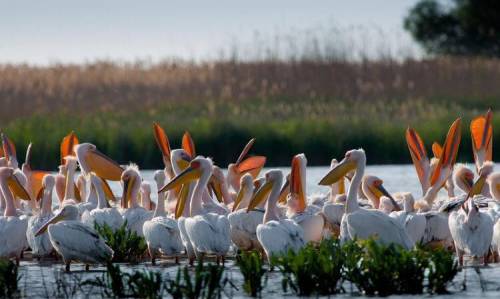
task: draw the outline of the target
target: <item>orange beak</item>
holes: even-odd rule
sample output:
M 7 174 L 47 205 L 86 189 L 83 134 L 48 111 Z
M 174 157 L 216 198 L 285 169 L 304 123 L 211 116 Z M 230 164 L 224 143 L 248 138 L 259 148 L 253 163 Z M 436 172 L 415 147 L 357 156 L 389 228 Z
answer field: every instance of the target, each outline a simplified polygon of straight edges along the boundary
M 435 185 L 440 177 L 442 170 L 447 167 L 451 168 L 454 164 L 456 159 L 461 138 L 461 120 L 459 117 L 451 126 L 449 130 L 447 135 L 446 140 L 443 146 L 443 151 L 436 168 L 431 178 L 431 185 Z

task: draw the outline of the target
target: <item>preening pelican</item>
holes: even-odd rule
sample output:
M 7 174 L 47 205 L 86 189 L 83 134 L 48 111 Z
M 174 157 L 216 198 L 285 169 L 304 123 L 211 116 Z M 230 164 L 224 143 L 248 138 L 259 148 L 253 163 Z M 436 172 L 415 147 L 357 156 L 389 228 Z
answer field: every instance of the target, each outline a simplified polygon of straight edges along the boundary
M 152 218 L 152 213 L 141 207 L 138 203 L 138 196 L 141 183 L 141 178 L 137 166 L 131 164 L 121 175 L 123 184 L 122 207 L 122 214 L 124 219 L 127 223 L 128 228 L 136 233 L 140 236 L 143 236 L 143 226 L 144 222 Z
M 207 212 L 202 205 L 202 197 L 207 188 L 207 184 L 212 174 L 213 166 L 211 160 L 199 156 L 191 161 L 189 167 L 187 168 L 173 179 L 164 187 L 159 192 L 170 190 L 188 182 L 189 181 L 198 180 L 194 189 L 190 204 L 190 217 L 184 219 L 185 230 L 198 258 L 202 258 L 207 253 L 216 255 L 218 261 L 221 260 L 224 264 L 224 257 L 229 249 L 230 245 L 230 225 L 227 216 Z M 186 198 L 180 198 L 180 201 L 186 201 Z
M 328 186 L 342 178 L 350 171 L 355 169 L 355 173 L 348 191 L 345 213 L 342 219 L 340 237 L 341 241 L 343 242 L 357 238 L 362 239 L 373 238 L 385 244 L 398 244 L 408 249 L 412 248 L 415 245 L 408 235 L 404 227 L 396 220 L 378 210 L 369 210 L 358 207 L 357 193 L 360 186 L 366 165 L 366 157 L 363 149 L 353 150 L 347 152 L 344 159 L 321 180 L 319 184 Z
M 149 253 L 153 264 L 155 264 L 155 260 L 159 253 L 168 256 L 175 256 L 176 262 L 178 261 L 178 256 L 184 248 L 181 239 L 178 225 L 176 220 L 167 217 L 164 204 L 166 197 L 164 192 L 158 193 L 158 200 L 153 217 L 152 219 L 145 222 L 143 226 L 143 233 L 148 246 Z M 165 172 L 160 170 L 155 172 L 154 177 L 159 191 L 165 184 Z
M 52 206 L 52 196 L 55 183 L 55 179 L 53 175 L 45 175 L 42 182 L 42 188 L 40 192 L 41 198 L 37 198 L 39 201 L 40 208 L 38 213 L 30 217 L 26 233 L 27 241 L 34 257 L 43 257 L 51 255 L 54 251 L 54 249 L 47 234 L 43 234 L 35 237 L 36 232 L 50 219 L 53 217 Z
M 245 251 L 257 249 L 258 250 L 263 250 L 257 238 L 256 231 L 257 226 L 262 223 L 264 214 L 264 202 L 256 209 L 249 211 L 246 210 L 254 193 L 254 184 L 252 175 L 248 173 L 241 177 L 240 188 L 234 203 L 233 206 L 233 212 L 228 215 L 228 219 L 230 224 L 231 234 L 231 239 L 238 249 Z
M 302 227 L 304 231 L 304 238 L 306 242 L 320 242 L 323 236 L 324 218 L 318 214 L 317 208 L 310 208 L 307 206 L 306 187 L 306 170 L 307 160 L 304 154 L 298 154 L 293 157 L 292 162 L 290 181 L 290 194 L 287 203 L 288 208 L 287 213 L 288 218 L 294 221 Z
M 469 194 L 470 190 L 471 190 L 474 183 L 474 175 L 473 171 L 466 167 L 465 165 L 461 164 L 457 164 L 453 175 L 454 180 L 457 187 L 466 194 Z
M 0 189 L 4 197 L 6 206 L 3 217 L 0 217 L 0 245 L 0 257 L 5 258 L 15 258 L 18 264 L 22 253 L 27 246 L 26 232 L 28 224 L 28 218 L 24 215 L 18 216 L 14 205 L 15 195 L 25 200 L 31 200 L 29 194 L 14 174 L 14 169 L 7 167 L 0 167 Z
M 70 262 L 76 260 L 85 263 L 87 270 L 89 264 L 105 263 L 111 260 L 113 255 L 113 251 L 95 231 L 94 229 L 78 220 L 79 216 L 79 211 L 77 207 L 73 205 L 64 205 L 60 211 L 38 230 L 35 236 L 39 236 L 47 231 L 52 244 L 55 249 L 62 257 L 66 266 L 66 271 L 70 271 Z
M 97 207 L 90 211 L 86 210 L 81 216 L 82 222 L 90 226 L 90 227 L 94 227 L 95 223 L 101 226 L 105 224 L 113 230 L 119 229 L 123 224 L 123 218 L 116 207 L 109 207 L 105 195 L 102 184 L 103 184 L 102 180 L 92 173 L 89 175 L 91 184 L 91 190 L 97 194 Z
M 389 213 L 393 211 L 400 211 L 401 209 L 399 205 L 392 196 L 385 188 L 383 185 L 383 180 L 375 176 L 371 175 L 365 175 L 362 180 L 362 189 L 365 195 L 368 199 L 374 209 L 379 209 L 381 204 L 382 197 L 386 198 L 385 199 L 385 205 L 387 208 Z
M 276 210 L 276 205 L 279 199 L 283 181 L 283 173 L 279 170 L 269 170 L 266 174 L 266 183 L 260 187 L 253 197 L 250 204 L 247 209 L 249 212 L 259 205 L 267 198 L 266 206 L 262 224 L 258 225 L 256 231 L 257 238 L 262 246 L 270 262 L 273 256 L 281 254 L 285 254 L 290 250 L 297 251 L 304 247 L 306 243 L 304 236 L 304 231 L 300 225 L 289 219 L 280 219 Z

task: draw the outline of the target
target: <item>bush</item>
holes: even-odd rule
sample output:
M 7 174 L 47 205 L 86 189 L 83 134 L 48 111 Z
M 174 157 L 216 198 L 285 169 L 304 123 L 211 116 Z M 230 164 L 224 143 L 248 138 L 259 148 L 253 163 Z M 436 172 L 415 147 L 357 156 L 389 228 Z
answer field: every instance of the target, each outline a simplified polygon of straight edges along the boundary
M 273 264 L 277 266 L 283 275 L 283 290 L 286 292 L 289 286 L 297 295 L 306 296 L 314 294 L 321 295 L 327 295 L 336 293 L 338 289 L 338 283 L 342 277 L 342 270 L 344 263 L 344 258 L 338 240 L 324 240 L 316 249 L 311 243 L 296 253 L 292 251 L 285 255 L 273 258 Z
M 448 292 L 446 288 L 449 283 L 451 282 L 458 272 L 458 263 L 456 262 L 452 253 L 441 248 L 430 252 L 430 258 L 428 278 L 428 289 L 430 293 L 443 294 Z
M 242 274 L 244 279 L 243 288 L 246 293 L 253 297 L 260 296 L 261 292 L 264 287 L 263 280 L 263 276 L 265 275 L 266 271 L 263 266 L 263 261 L 259 253 L 255 251 L 250 252 L 244 252 L 237 257 L 237 264 Z
M 106 224 L 100 225 L 95 222 L 95 228 L 98 233 L 114 251 L 113 262 L 137 262 L 142 259 L 147 249 L 147 245 L 145 239 L 127 228 L 127 223 L 126 220 L 118 230 L 114 230 Z
M 10 297 L 14 295 L 18 290 L 18 283 L 19 279 L 18 274 L 18 266 L 13 262 L 9 260 L 0 259 L 0 297 Z

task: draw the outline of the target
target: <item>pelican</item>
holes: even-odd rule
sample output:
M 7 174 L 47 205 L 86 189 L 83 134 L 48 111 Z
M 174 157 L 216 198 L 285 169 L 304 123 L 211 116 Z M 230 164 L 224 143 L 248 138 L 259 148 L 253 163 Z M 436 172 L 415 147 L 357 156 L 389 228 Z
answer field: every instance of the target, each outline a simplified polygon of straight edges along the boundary
M 194 189 L 190 203 L 190 217 L 184 219 L 185 230 L 194 249 L 197 258 L 203 258 L 204 254 L 215 254 L 219 263 L 220 259 L 224 264 L 224 258 L 230 247 L 230 224 L 226 216 L 208 212 L 202 207 L 202 196 L 207 189 L 207 185 L 212 175 L 213 167 L 211 160 L 199 156 L 192 160 L 187 168 L 168 183 L 159 192 L 170 190 L 179 186 L 189 181 L 198 180 Z M 187 198 L 180 198 L 184 202 Z M 180 206 L 184 205 L 181 201 Z
M 165 192 L 158 193 L 158 200 L 153 217 L 152 219 L 145 222 L 143 226 L 143 233 L 148 246 L 148 250 L 151 258 L 152 264 L 155 264 L 155 260 L 159 252 L 167 256 L 175 256 L 176 262 L 178 262 L 178 256 L 183 249 L 184 248 L 182 243 L 178 226 L 177 221 L 166 216 L 164 203 L 165 199 Z M 165 185 L 165 171 L 156 171 L 154 175 L 158 190 Z
M 83 143 L 74 146 L 74 150 L 76 154 L 77 159 L 81 169 L 84 174 L 88 174 L 93 171 L 97 176 L 105 180 L 120 181 L 122 177 L 123 168 L 114 161 L 100 152 L 95 145 L 88 143 Z
M 309 207 L 307 205 L 306 192 L 306 170 L 307 160 L 305 154 L 298 154 L 293 157 L 292 162 L 290 181 L 290 194 L 287 203 L 288 208 L 287 211 L 288 218 L 294 221 L 302 227 L 304 231 L 304 238 L 306 242 L 320 242 L 323 235 L 324 219 L 318 212 L 317 208 Z
M 151 186 L 149 182 L 145 181 L 143 181 L 142 183 L 141 181 L 140 194 L 141 202 L 141 206 L 148 211 L 152 211 L 155 210 L 155 204 L 151 199 Z
M 64 205 L 60 211 L 39 229 L 35 236 L 39 236 L 47 231 L 51 242 L 56 251 L 61 255 L 66 266 L 66 271 L 70 272 L 70 262 L 76 260 L 85 263 L 87 270 L 89 264 L 105 263 L 111 260 L 114 252 L 96 232 L 93 228 L 79 221 L 79 211 L 77 207 L 73 205 Z
M 252 175 L 248 173 L 241 177 L 240 188 L 233 206 L 233 211 L 228 216 L 231 232 L 231 239 L 238 249 L 245 251 L 254 250 L 252 249 L 263 250 L 257 238 L 256 231 L 257 226 L 262 223 L 264 214 L 263 203 L 257 208 L 251 211 L 246 211 L 254 192 L 254 184 Z
M 385 206 L 389 213 L 393 211 L 400 211 L 401 209 L 399 205 L 383 185 L 383 180 L 375 176 L 371 175 L 365 175 L 362 180 L 362 190 L 365 195 L 368 199 L 374 209 L 382 209 L 380 206 L 383 197 L 385 200 Z
M 281 187 L 283 183 L 283 173 L 279 170 L 269 170 L 266 174 L 266 183 L 260 187 L 253 197 L 247 209 L 248 211 L 252 210 L 268 197 L 265 208 L 265 211 L 262 223 L 257 226 L 256 233 L 257 237 L 267 256 L 269 263 L 274 255 L 286 254 L 290 250 L 297 251 L 306 245 L 303 228 L 295 222 L 289 219 L 280 219 L 276 210 L 276 205 L 280 197 Z
M 79 202 L 79 193 L 77 198 L 77 195 L 75 192 L 75 187 L 74 179 L 75 173 L 77 166 L 77 159 L 72 156 L 65 157 L 67 171 L 66 176 L 66 180 L 64 198 L 62 202 L 62 206 L 71 204 L 72 205 L 77 205 Z
M 450 215 L 448 221 L 451 234 L 453 238 L 458 259 L 460 265 L 463 265 L 463 258 L 464 254 L 478 258 L 483 257 L 483 263 L 487 264 L 488 260 L 487 258 L 492 240 L 493 232 L 493 221 L 489 216 L 479 210 L 470 197 L 459 211 L 453 211 Z
M 411 239 L 414 243 L 418 243 L 422 242 L 425 234 L 425 230 L 427 225 L 427 221 L 425 215 L 421 214 L 415 212 L 414 207 L 414 199 L 411 195 L 404 198 L 404 211 L 394 211 L 390 213 L 390 216 L 396 219 L 405 227 L 408 234 Z
M 128 228 L 140 236 L 143 236 L 143 225 L 145 221 L 151 219 L 152 215 L 151 211 L 148 211 L 139 205 L 137 201 L 141 183 L 141 178 L 137 166 L 131 164 L 121 175 L 123 184 L 122 207 L 122 215 L 127 224 Z
M 0 189 L 4 197 L 6 205 L 3 217 L 0 217 L 0 245 L 0 257 L 5 258 L 15 258 L 18 264 L 22 253 L 27 246 L 26 232 L 28 224 L 28 218 L 24 215 L 18 216 L 14 205 L 15 195 L 25 200 L 31 200 L 29 193 L 28 193 L 15 175 L 13 169 L 9 167 L 0 167 Z
M 45 175 L 42 182 L 42 188 L 40 192 L 41 197 L 40 199 L 40 208 L 39 213 L 31 217 L 28 222 L 28 226 L 26 232 L 27 241 L 34 257 L 43 257 L 51 255 L 54 251 L 54 249 L 47 234 L 43 234 L 39 236 L 35 237 L 36 232 L 38 231 L 40 227 L 53 217 L 52 206 L 52 194 L 55 183 L 55 179 L 53 175 Z
M 96 190 L 93 184 L 89 180 L 88 184 L 89 186 L 87 187 L 87 176 L 81 173 L 77 178 L 77 187 L 80 192 L 80 198 L 86 201 L 79 204 L 78 203 L 78 207 L 80 211 L 80 214 L 82 214 L 86 211 L 90 211 L 98 207 L 98 202 Z
M 409 249 L 415 245 L 405 230 L 398 221 L 378 210 L 371 210 L 360 208 L 358 203 L 357 196 L 358 190 L 360 186 L 366 165 L 366 156 L 363 149 L 348 151 L 345 155 L 344 159 L 320 181 L 320 185 L 330 185 L 342 178 L 350 171 L 356 169 L 348 191 L 345 213 L 342 219 L 341 226 L 340 239 L 343 242 L 357 238 L 364 239 L 374 237 L 379 241 L 385 244 L 397 244 Z
M 474 183 L 474 175 L 473 171 L 466 167 L 465 165 L 461 164 L 457 164 L 453 176 L 455 183 L 456 186 L 466 194 L 468 194 L 471 190 Z
M 102 180 L 95 175 L 94 173 L 89 174 L 91 186 L 91 190 L 97 194 L 97 207 L 89 211 L 87 210 L 81 215 L 82 222 L 90 226 L 90 227 L 94 227 L 95 223 L 101 226 L 105 224 L 113 230 L 117 230 L 121 227 L 123 223 L 123 219 L 117 208 L 108 206 L 102 184 Z

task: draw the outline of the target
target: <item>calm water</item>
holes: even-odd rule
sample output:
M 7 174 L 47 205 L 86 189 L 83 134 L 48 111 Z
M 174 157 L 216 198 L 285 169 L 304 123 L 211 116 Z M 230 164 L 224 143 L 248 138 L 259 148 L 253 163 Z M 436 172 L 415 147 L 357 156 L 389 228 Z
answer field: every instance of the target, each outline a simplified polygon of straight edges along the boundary
M 65 266 L 56 262 L 45 262 L 39 263 L 34 261 L 26 260 L 21 263 L 20 273 L 22 277 L 20 283 L 21 292 L 26 296 L 45 297 L 53 297 L 58 284 L 56 282 L 58 278 L 70 282 L 77 283 L 96 276 L 101 276 L 104 271 L 104 267 L 95 267 L 89 272 L 83 272 L 83 265 L 77 264 L 72 265 L 73 274 L 66 274 L 61 272 Z M 483 296 L 499 298 L 500 294 L 500 265 L 493 264 L 487 267 L 475 268 L 465 268 L 457 275 L 453 284 L 450 289 L 453 293 L 453 298 L 466 298 Z M 405 191 L 412 192 L 417 199 L 421 191 L 413 166 L 409 165 L 385 165 L 383 166 L 368 166 L 366 173 L 376 175 L 383 179 L 386 187 L 390 192 Z M 307 171 L 307 186 L 309 194 L 316 192 L 326 192 L 325 188 L 318 186 L 317 182 L 328 172 L 328 167 L 309 167 Z M 169 260 L 162 260 L 158 266 L 153 266 L 149 263 L 131 266 L 126 264 L 122 266 L 122 270 L 152 269 L 174 277 L 178 267 Z M 232 261 L 228 260 L 226 274 L 240 290 L 235 290 L 227 286 L 227 295 L 231 297 L 240 297 L 244 296 L 241 286 L 242 278 Z M 281 284 L 281 276 L 275 272 L 270 272 L 268 278 L 268 283 L 264 295 L 282 297 Z M 152 196 L 156 195 L 156 187 L 153 180 L 153 171 L 142 171 L 144 179 L 150 181 L 153 188 Z M 117 182 L 110 185 L 116 194 L 120 194 L 121 188 Z M 279 168 L 287 173 L 290 168 Z M 348 295 L 341 295 L 338 297 L 351 297 Z M 449 296 L 437 296 L 445 298 L 452 298 Z M 349 284 L 344 287 L 349 291 Z M 71 289 L 65 290 L 71 294 Z M 80 293 L 79 297 L 85 296 Z

